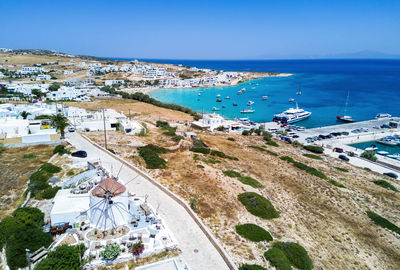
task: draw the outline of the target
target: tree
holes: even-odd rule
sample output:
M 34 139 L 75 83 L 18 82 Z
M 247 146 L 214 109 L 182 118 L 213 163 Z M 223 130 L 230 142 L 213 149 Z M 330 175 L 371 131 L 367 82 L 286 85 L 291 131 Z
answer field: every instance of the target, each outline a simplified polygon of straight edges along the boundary
M 359 156 L 361 157 L 375 162 L 376 160 L 377 162 L 377 157 L 375 156 L 375 152 L 371 150 L 367 151 L 365 151 Z
M 68 119 L 64 116 L 61 114 L 55 114 L 57 115 L 53 115 L 50 117 L 51 125 L 56 127 L 57 130 L 60 130 L 62 140 L 63 138 L 64 140 L 64 134 L 65 134 L 64 130 L 68 125 L 69 127 Z
M 36 98 L 40 98 L 40 97 L 44 96 L 44 92 L 43 94 L 40 90 L 36 89 L 33 89 L 32 92 L 32 94 L 36 96 Z
M 34 270 L 51 270 L 55 269 L 62 270 L 80 270 L 83 264 L 82 261 L 82 256 L 86 248 L 83 244 L 81 244 L 77 246 L 72 246 L 64 245 L 57 247 L 55 251 L 49 252 L 46 258 L 41 261 L 40 263 L 35 266 Z
M 60 88 L 60 84 L 56 82 L 55 82 L 51 84 L 48 89 L 51 91 L 56 91 Z
M 117 244 L 107 244 L 104 250 L 101 253 L 101 257 L 102 255 L 104 259 L 109 260 L 114 260 L 120 255 L 121 251 L 121 249 L 119 245 Z
M 32 114 L 31 113 L 24 111 L 23 110 L 20 114 L 20 115 L 23 119 L 27 119 L 28 116 Z
M 34 226 L 39 227 L 43 226 L 44 222 L 44 213 L 40 210 L 38 208 L 30 207 L 22 207 L 20 208 L 19 208 L 13 212 L 13 216 L 20 221 L 25 225 L 30 226 Z

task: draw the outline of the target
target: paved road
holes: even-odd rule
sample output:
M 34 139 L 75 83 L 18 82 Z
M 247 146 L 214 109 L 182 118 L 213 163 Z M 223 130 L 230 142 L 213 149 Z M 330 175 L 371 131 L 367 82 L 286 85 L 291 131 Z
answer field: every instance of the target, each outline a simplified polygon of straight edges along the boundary
M 140 196 L 149 195 L 148 202 L 155 208 L 160 205 L 158 210 L 159 216 L 163 219 L 167 226 L 172 232 L 178 243 L 179 248 L 182 250 L 182 255 L 184 259 L 188 264 L 191 270 L 218 270 L 229 269 L 229 268 L 217 250 L 185 209 L 173 199 L 157 187 L 142 176 L 138 177 L 126 185 L 129 191 Z M 102 151 L 90 143 L 77 133 L 68 133 L 67 138 L 76 149 L 88 151 L 88 160 L 100 160 L 105 169 L 112 170 L 116 175 L 122 164 L 119 160 L 108 154 Z M 127 183 L 133 178 L 138 175 L 134 170 L 124 165 L 121 170 L 119 177 L 123 183 Z

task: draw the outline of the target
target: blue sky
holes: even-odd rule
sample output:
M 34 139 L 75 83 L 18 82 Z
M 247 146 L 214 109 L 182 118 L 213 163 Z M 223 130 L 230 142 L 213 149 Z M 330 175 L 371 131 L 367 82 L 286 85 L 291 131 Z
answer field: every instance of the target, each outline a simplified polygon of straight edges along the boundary
M 315 1 L 295 0 L 280 1 L 276 0 L 184 1 L 175 0 L 161 1 L 124 1 L 120 0 L 76 1 L 24 1 L 0 0 L 0 47 L 50 49 L 75 54 L 82 54 L 98 56 L 121 57 L 184 59 L 250 59 L 273 58 L 298 58 L 322 55 L 330 55 L 367 50 L 373 50 L 393 54 L 400 54 L 400 1 L 380 0 L 373 1 L 363 0 L 327 0 Z

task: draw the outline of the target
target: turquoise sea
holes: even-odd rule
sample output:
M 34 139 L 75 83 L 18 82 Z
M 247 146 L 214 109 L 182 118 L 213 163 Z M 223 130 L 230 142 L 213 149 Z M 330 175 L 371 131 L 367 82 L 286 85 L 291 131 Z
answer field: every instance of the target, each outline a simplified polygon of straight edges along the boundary
M 291 73 L 295 76 L 262 78 L 230 87 L 166 89 L 152 91 L 149 95 L 161 101 L 187 106 L 197 111 L 211 113 L 214 106 L 221 109 L 218 113 L 232 119 L 236 117 L 247 117 L 256 122 L 271 121 L 274 114 L 279 113 L 296 105 L 288 101 L 293 97 L 300 107 L 313 113 L 310 118 L 297 124 L 307 127 L 316 127 L 337 124 L 336 117 L 340 112 L 342 114 L 347 95 L 349 91 L 349 101 L 347 114 L 359 121 L 371 119 L 375 117 L 377 113 L 389 113 L 396 116 L 400 116 L 400 60 L 378 60 L 374 59 L 356 60 L 345 59 L 339 60 L 287 60 L 239 61 L 206 61 L 184 60 L 161 60 L 153 59 L 149 61 L 195 66 L 199 68 L 207 68 L 234 71 L 267 71 Z M 252 114 L 239 114 L 245 108 L 250 108 L 246 105 L 249 100 L 256 102 L 251 107 L 256 111 Z M 237 96 L 237 91 L 246 87 L 246 93 Z M 216 102 L 216 94 L 221 94 L 222 103 Z M 300 87 L 302 95 L 295 95 Z M 268 96 L 268 100 L 261 100 L 264 95 Z M 238 103 L 237 107 L 232 106 L 233 102 Z M 231 99 L 223 99 L 229 95 Z M 201 96 L 197 95 L 202 92 Z

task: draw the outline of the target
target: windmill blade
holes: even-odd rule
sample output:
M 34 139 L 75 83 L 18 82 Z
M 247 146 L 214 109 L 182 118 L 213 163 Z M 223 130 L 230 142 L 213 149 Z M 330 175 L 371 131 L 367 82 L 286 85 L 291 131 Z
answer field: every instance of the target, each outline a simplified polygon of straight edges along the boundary
M 121 166 L 116 177 L 118 177 L 123 167 L 123 164 L 121 164 Z
M 114 214 L 112 209 L 112 205 L 115 205 L 113 204 L 112 203 L 110 207 L 109 205 L 109 208 L 111 212 L 113 225 L 113 229 L 115 229 L 117 226 Z
M 99 217 L 95 227 L 97 228 L 98 226 L 98 224 L 100 220 L 104 213 L 105 207 L 107 204 L 108 200 L 104 199 L 102 201 L 104 202 L 104 206 L 100 216 Z
M 133 216 L 133 214 L 131 214 L 131 213 L 120 206 L 117 204 L 119 203 L 115 204 L 114 204 L 117 208 L 122 210 L 129 214 L 131 216 Z
M 93 208 L 98 205 L 104 200 L 106 199 L 102 199 L 102 200 L 96 203 L 88 209 L 80 213 L 76 218 L 77 218 L 84 214 L 85 213 L 86 213 Z
M 136 179 L 136 178 L 140 176 L 138 173 L 136 176 L 126 183 L 125 184 L 124 186 L 126 186 L 131 182 Z M 116 193 L 122 186 L 123 188 L 123 185 L 120 186 L 120 187 L 116 189 L 113 193 Z

